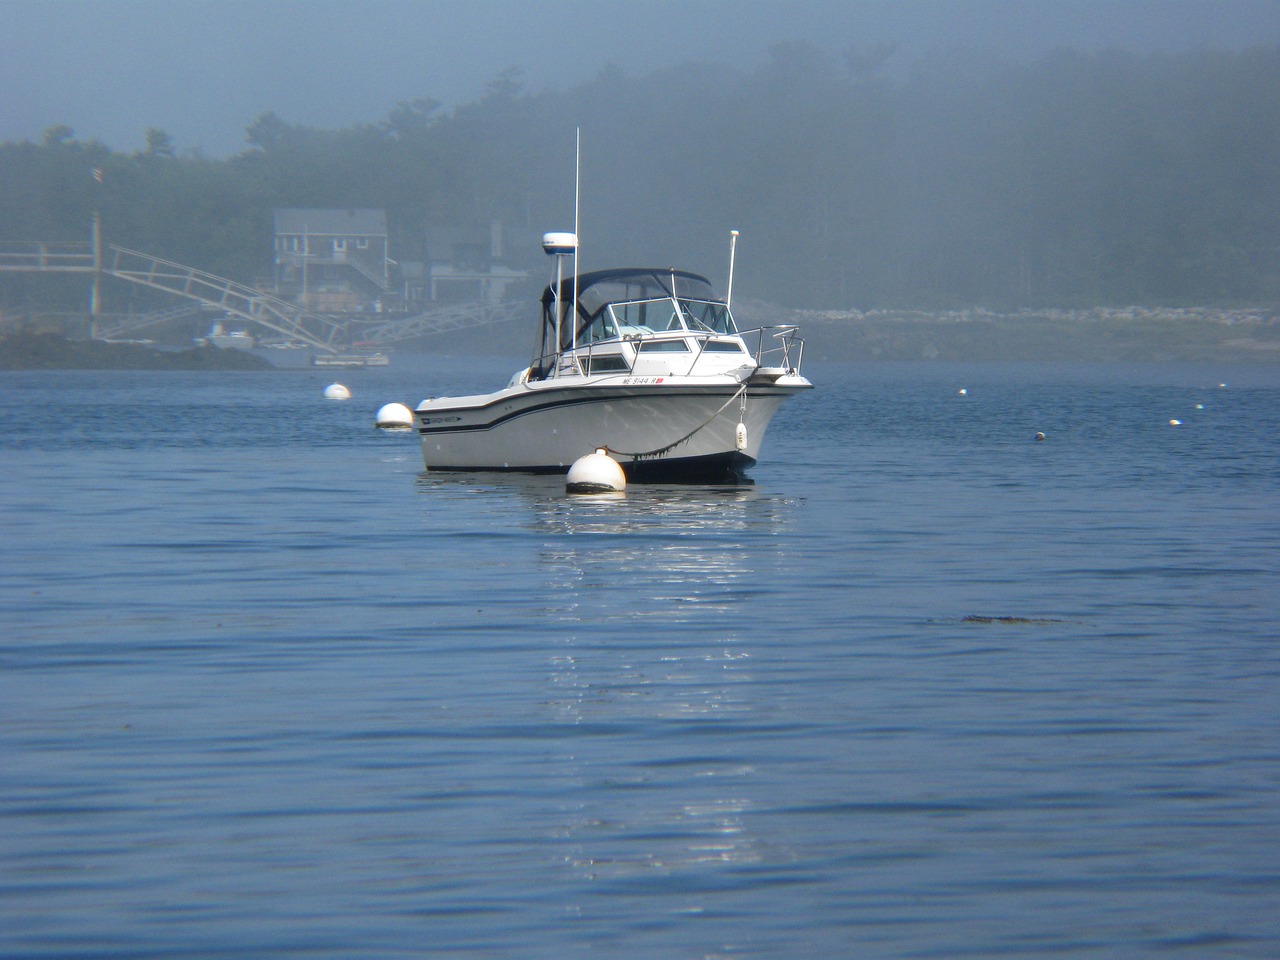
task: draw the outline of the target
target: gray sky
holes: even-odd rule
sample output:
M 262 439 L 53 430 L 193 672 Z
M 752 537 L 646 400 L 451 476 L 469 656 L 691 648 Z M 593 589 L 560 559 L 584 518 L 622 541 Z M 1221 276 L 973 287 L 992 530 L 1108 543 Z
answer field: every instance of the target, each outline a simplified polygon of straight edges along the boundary
M 832 52 L 884 42 L 897 44 L 905 61 L 931 50 L 961 47 L 1029 59 L 1057 46 L 1088 50 L 1117 47 L 1138 51 L 1228 48 L 1280 43 L 1280 0 L 0 0 L 0 141 L 35 140 L 54 123 L 72 126 L 78 139 L 99 139 L 117 151 L 141 148 L 147 126 L 166 130 L 179 150 L 198 148 L 213 158 L 243 150 L 244 129 L 260 114 L 272 109 L 288 122 L 329 129 L 382 120 L 398 101 L 431 96 L 450 107 L 482 95 L 486 83 L 508 67 L 519 67 L 528 90 L 564 89 L 590 78 L 607 62 L 637 76 L 697 58 L 754 67 L 777 41 L 805 40 Z

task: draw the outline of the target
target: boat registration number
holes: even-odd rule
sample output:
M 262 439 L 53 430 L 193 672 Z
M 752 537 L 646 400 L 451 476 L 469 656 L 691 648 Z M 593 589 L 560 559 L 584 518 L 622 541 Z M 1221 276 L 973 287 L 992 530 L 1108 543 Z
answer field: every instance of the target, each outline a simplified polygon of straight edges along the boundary
M 665 377 L 629 377 L 622 380 L 623 385 L 647 384 L 655 384 L 664 382 Z

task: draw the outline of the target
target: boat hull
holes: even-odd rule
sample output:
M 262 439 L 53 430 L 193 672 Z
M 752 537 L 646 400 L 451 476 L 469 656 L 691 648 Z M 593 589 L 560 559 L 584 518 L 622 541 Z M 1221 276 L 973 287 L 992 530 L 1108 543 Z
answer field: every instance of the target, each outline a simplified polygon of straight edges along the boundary
M 786 398 L 810 386 L 806 380 L 749 384 L 725 378 L 617 378 L 592 383 L 553 381 L 519 385 L 489 396 L 426 401 L 414 412 L 426 467 L 431 470 L 563 473 L 579 458 L 602 447 L 621 464 L 629 479 L 644 481 L 722 482 L 738 479 L 757 459 L 762 441 L 776 411 Z M 745 425 L 745 436 L 739 436 L 739 423 Z

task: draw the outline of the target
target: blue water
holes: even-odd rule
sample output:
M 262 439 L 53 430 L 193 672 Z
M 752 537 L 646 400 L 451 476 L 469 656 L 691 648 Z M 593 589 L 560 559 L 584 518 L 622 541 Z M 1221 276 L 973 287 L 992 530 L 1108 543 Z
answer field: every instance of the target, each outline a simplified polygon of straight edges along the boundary
M 633 487 L 622 499 L 568 498 L 555 478 L 423 475 L 415 438 L 371 429 L 381 403 L 505 383 L 509 364 L 440 359 L 341 374 L 354 399 L 322 400 L 331 372 L 0 374 L 0 956 L 7 958 L 677 958 L 1280 957 L 1280 368 L 810 365 L 818 390 L 783 407 L 748 488 Z

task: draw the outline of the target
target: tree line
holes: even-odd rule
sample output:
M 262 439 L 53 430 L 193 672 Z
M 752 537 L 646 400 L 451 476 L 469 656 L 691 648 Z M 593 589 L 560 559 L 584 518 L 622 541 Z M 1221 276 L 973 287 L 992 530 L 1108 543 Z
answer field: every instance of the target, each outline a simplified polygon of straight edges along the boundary
M 310 129 L 267 112 L 247 127 L 245 151 L 224 160 L 177 152 L 164 130 L 147 130 L 145 150 L 125 154 L 53 125 L 39 142 L 0 143 L 0 240 L 86 240 L 92 211 L 101 211 L 107 241 L 250 283 L 270 272 L 274 207 L 385 208 L 397 258 L 420 259 L 431 228 L 487 227 L 493 220 L 536 235 L 573 227 L 575 129 L 582 129 L 582 268 L 627 265 L 686 267 L 725 281 L 729 229 L 741 230 L 734 295 L 805 308 L 1007 307 L 1274 302 L 1280 294 L 1280 47 L 1150 54 L 1059 51 L 1027 63 L 954 52 L 899 66 L 891 49 L 853 49 L 838 57 L 799 43 L 777 45 L 763 62 L 747 68 L 696 62 L 639 76 L 613 65 L 570 90 L 529 92 L 514 70 L 498 76 L 478 99 L 447 111 L 430 97 L 402 101 L 381 120 L 337 130 Z M 0 274 L 0 297 L 31 296 L 34 284 Z M 521 263 L 542 280 L 541 256 L 532 242 Z

